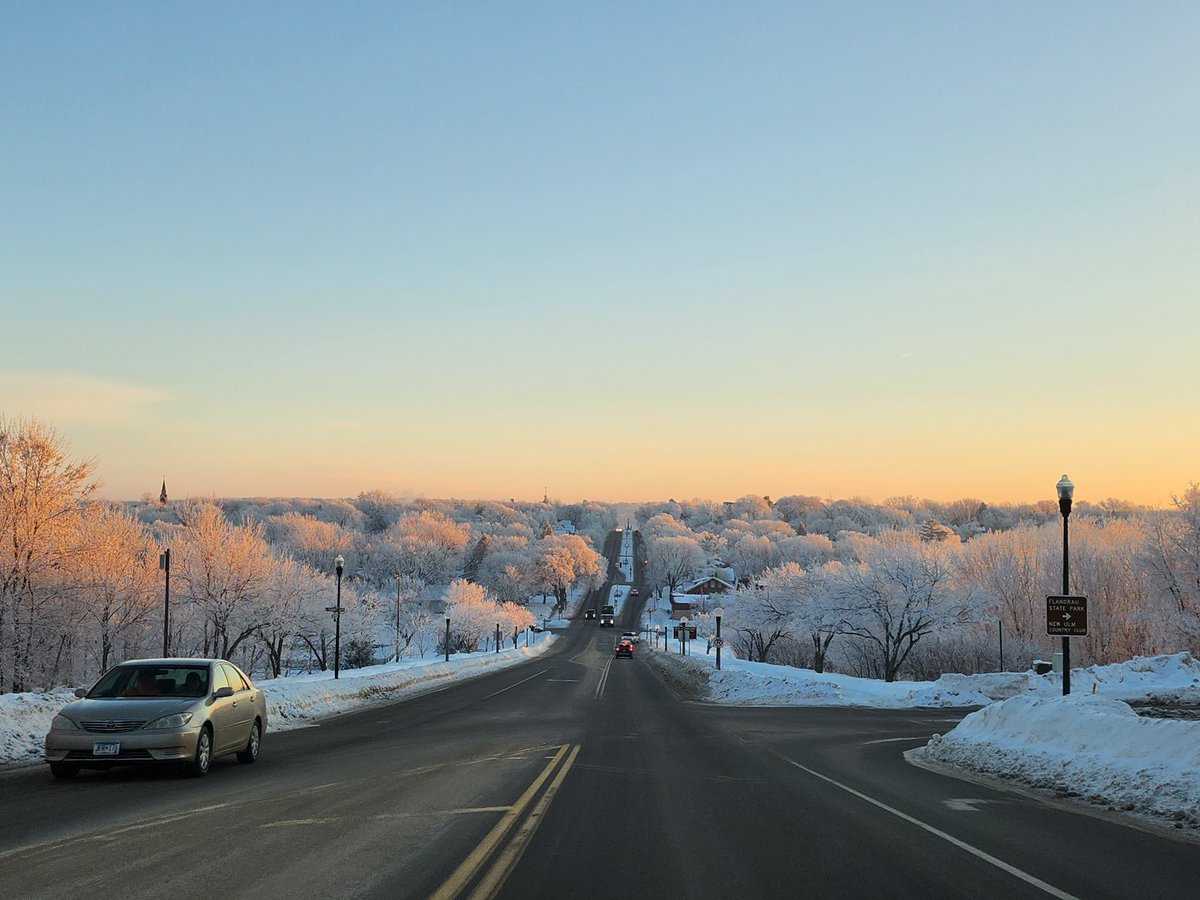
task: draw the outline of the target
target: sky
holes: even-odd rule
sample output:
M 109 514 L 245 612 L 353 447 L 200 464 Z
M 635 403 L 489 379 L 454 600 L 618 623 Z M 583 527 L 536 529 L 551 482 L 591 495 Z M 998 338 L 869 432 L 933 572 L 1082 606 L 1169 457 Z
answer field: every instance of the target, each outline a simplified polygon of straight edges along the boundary
M 373 488 L 426 497 L 625 500 L 766 495 L 977 497 L 993 502 L 1046 500 L 1067 471 L 1078 497 L 1164 505 L 1199 478 L 1200 319 L 1200 6 L 1184 3 L 689 3 L 289 4 L 5 3 L 0 25 L 0 414 L 50 423 L 79 457 L 94 457 L 105 496 L 130 499 L 157 492 L 164 475 L 173 496 L 353 496 Z

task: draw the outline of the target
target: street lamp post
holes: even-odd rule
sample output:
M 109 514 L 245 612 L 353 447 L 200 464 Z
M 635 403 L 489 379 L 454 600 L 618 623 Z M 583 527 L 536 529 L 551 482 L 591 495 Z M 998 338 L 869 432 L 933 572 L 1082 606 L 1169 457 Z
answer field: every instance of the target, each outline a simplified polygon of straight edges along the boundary
M 160 555 L 159 566 L 165 572 L 164 590 L 163 648 L 162 654 L 164 658 L 169 656 L 170 584 L 170 548 L 166 548 Z
M 718 607 L 713 612 L 716 622 L 716 668 L 719 672 L 721 668 L 721 623 L 724 612 L 722 607 Z
M 450 621 L 450 618 L 446 616 L 445 623 L 445 635 L 444 642 L 445 662 L 449 662 Z
M 498 621 L 496 624 L 495 635 L 496 653 L 500 653 L 500 624 Z
M 1069 595 L 1069 516 L 1071 512 L 1074 489 L 1074 485 L 1065 473 L 1056 485 L 1059 501 L 1060 510 L 1063 520 L 1063 562 L 1062 566 L 1063 584 L 1062 591 L 1064 596 Z M 1070 695 L 1070 653 L 1069 636 L 1062 635 L 1063 696 Z
M 398 572 L 395 576 L 397 586 L 395 628 L 395 660 L 398 664 L 400 655 L 400 622 L 401 600 L 401 592 L 402 574 Z
M 340 598 L 341 590 L 341 584 L 344 568 L 344 558 L 339 554 L 335 559 L 335 567 L 337 586 L 335 612 L 335 621 L 334 676 L 335 680 L 339 678 L 340 672 L 340 624 L 341 602 Z
M 680 644 L 680 655 L 686 655 L 686 640 L 688 635 L 687 624 L 688 626 L 688 621 L 687 617 L 681 617 Z

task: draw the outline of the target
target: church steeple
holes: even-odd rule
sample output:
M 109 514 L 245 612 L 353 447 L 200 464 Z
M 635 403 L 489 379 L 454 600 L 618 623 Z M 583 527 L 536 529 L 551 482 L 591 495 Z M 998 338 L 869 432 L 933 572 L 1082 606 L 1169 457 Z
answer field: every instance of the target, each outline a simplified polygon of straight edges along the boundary
M 168 495 L 164 476 L 162 483 L 162 486 L 159 498 L 159 502 L 165 506 L 168 502 Z

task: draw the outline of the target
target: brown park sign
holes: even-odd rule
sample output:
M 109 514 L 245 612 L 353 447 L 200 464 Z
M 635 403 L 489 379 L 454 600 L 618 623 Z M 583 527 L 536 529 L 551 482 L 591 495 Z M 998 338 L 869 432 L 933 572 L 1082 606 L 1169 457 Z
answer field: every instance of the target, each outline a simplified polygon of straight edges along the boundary
M 1083 596 L 1051 595 L 1047 597 L 1047 634 L 1053 636 L 1088 636 L 1087 614 L 1087 598 Z

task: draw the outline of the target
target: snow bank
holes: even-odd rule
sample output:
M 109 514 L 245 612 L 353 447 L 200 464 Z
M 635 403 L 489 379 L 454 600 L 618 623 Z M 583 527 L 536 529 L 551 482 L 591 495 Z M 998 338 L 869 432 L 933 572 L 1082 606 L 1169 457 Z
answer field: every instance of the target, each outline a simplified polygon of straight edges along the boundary
M 68 703 L 75 699 L 73 689 L 64 688 L 53 692 L 39 693 L 13 693 L 0 695 L 0 765 L 7 763 L 24 763 L 40 761 L 44 739 L 54 715 Z
M 1000 697 L 1008 697 L 1038 689 L 1038 676 L 1028 673 L 994 673 L 979 675 L 949 675 L 932 682 L 886 682 L 833 673 L 820 674 L 811 670 L 732 659 L 727 651 L 722 653 L 722 671 L 715 671 L 713 658 L 703 654 L 704 642 L 692 642 L 692 649 L 701 651 L 700 655 L 685 657 L 676 656 L 673 641 L 671 650 L 659 653 L 664 665 L 689 667 L 707 672 L 709 701 L 726 704 L 770 706 L 838 706 L 891 708 L 983 706 Z
M 860 706 L 884 708 L 984 706 L 993 702 L 1026 695 L 1050 697 L 1061 695 L 1061 678 L 1025 672 L 986 673 L 973 675 L 947 674 L 932 682 L 900 681 L 892 683 L 833 673 L 819 674 L 811 670 L 740 660 L 723 650 L 721 672 L 715 671 L 713 653 L 706 653 L 704 640 L 691 642 L 692 657 L 675 656 L 676 641 L 669 642 L 670 650 L 662 654 L 683 664 L 708 669 L 709 698 L 712 702 L 742 705 L 786 706 Z M 1155 703 L 1200 703 L 1200 662 L 1187 653 L 1138 658 L 1123 663 L 1072 670 L 1072 693 L 1089 694 L 1132 702 Z
M 543 653 L 556 640 L 552 635 L 539 635 L 538 644 L 527 648 L 453 655 L 448 663 L 441 659 L 401 663 L 341 671 L 339 680 L 334 680 L 330 671 L 257 682 L 267 696 L 269 731 L 279 732 L 313 724 L 313 720 L 377 704 L 395 702 L 442 685 L 471 678 L 494 669 L 506 667 Z
M 1200 721 L 1141 718 L 1126 703 L 1098 695 L 1072 693 L 1070 697 L 1020 696 L 995 703 L 969 715 L 945 736 L 936 736 L 915 756 L 965 768 L 1120 809 L 1168 817 L 1177 822 L 1200 826 Z M 1152 670 L 1125 664 L 1142 691 Z M 1168 663 L 1166 677 L 1176 665 Z
M 335 680 L 331 671 L 254 682 L 266 694 L 268 709 L 268 732 L 279 732 L 312 725 L 317 719 L 374 705 L 394 702 L 451 683 L 468 679 L 493 670 L 513 665 L 548 650 L 557 639 L 551 635 L 537 635 L 535 644 L 528 648 L 452 655 L 448 664 L 442 657 L 430 660 L 403 660 L 397 663 L 341 671 L 339 680 Z M 0 694 L 0 765 L 37 763 L 41 760 L 44 739 L 54 715 L 65 705 L 75 699 L 71 687 L 47 693 Z

